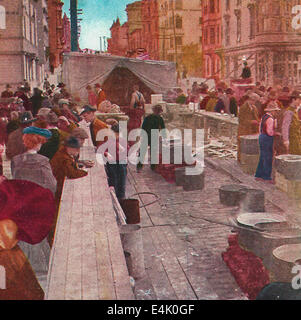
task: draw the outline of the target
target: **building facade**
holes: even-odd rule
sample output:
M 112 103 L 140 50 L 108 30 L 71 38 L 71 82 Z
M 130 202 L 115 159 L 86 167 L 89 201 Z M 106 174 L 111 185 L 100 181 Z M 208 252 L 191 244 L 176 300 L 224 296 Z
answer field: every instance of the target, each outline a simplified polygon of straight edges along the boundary
M 218 81 L 223 77 L 223 65 L 222 40 L 223 35 L 222 24 L 222 8 L 221 6 L 222 2 L 227 2 L 227 0 L 202 0 L 202 19 L 201 23 L 202 27 L 202 39 L 203 61 L 203 77 L 210 78 L 214 79 Z M 239 2 L 239 0 L 234 1 Z
M 111 33 L 111 38 L 108 39 L 108 53 L 119 56 L 126 56 L 128 52 L 128 24 L 127 22 L 122 25 L 121 26 L 120 21 L 118 17 L 117 20 L 113 22 L 113 23 L 110 29 Z
M 292 26 L 292 22 L 295 15 L 291 12 L 293 7 L 301 4 L 300 0 L 287 1 L 285 0 L 227 0 L 223 2 L 223 22 L 224 28 L 223 51 L 225 58 L 226 71 L 225 72 L 225 79 L 229 82 L 240 77 L 243 65 L 243 61 L 247 60 L 248 64 L 251 69 L 253 81 L 258 81 L 268 86 L 279 85 L 285 85 L 294 86 L 301 82 L 301 35 L 300 30 L 294 30 Z
M 65 13 L 63 17 L 63 52 L 70 52 L 71 50 L 71 25 L 70 20 Z
M 159 47 L 159 21 L 158 4 L 158 0 L 142 0 L 142 34 L 143 46 L 144 50 L 148 53 L 150 60 L 160 60 Z
M 196 44 L 201 52 L 202 42 L 202 30 L 201 26 L 202 20 L 202 4 L 200 0 L 192 0 L 188 1 L 178 0 L 158 0 L 159 20 L 159 55 L 161 60 L 176 62 L 178 66 L 178 70 L 182 70 L 183 47 Z
M 0 84 L 1 90 L 8 82 L 15 89 L 25 80 L 29 83 L 31 87 L 41 87 L 43 83 L 45 73 L 47 58 L 45 54 L 45 49 L 48 43 L 47 22 L 47 9 L 45 1 L 27 0 L 18 0 L 14 1 L 8 0 L 2 0 L 0 3 Z
M 128 51 L 127 55 L 130 56 L 134 56 L 138 53 L 136 52 L 143 47 L 142 36 L 142 3 L 141 1 L 137 1 L 135 2 L 127 5 L 126 10 L 127 14 L 128 32 Z
M 59 0 L 48 0 L 48 14 L 49 36 L 49 59 L 50 71 L 52 74 L 55 73 L 56 69 L 60 68 L 63 61 L 63 53 L 64 49 L 63 36 L 63 27 L 62 10 L 63 2 Z

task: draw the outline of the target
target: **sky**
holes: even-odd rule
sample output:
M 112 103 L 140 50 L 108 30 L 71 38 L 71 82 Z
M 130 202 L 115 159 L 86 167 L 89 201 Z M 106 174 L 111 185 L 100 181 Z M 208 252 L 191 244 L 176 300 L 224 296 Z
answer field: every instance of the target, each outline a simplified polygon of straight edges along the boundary
M 127 21 L 127 17 L 125 9 L 127 4 L 135 2 L 136 0 L 78 0 L 78 9 L 83 9 L 83 14 L 78 16 L 79 18 L 84 19 L 80 22 L 81 28 L 81 35 L 79 40 L 80 48 L 82 49 L 87 48 L 96 50 L 100 50 L 100 36 L 111 37 L 110 28 L 114 20 L 115 20 L 119 17 L 121 24 Z M 69 18 L 70 16 L 69 10 L 70 6 L 70 0 L 63 0 L 64 4 L 63 10 Z

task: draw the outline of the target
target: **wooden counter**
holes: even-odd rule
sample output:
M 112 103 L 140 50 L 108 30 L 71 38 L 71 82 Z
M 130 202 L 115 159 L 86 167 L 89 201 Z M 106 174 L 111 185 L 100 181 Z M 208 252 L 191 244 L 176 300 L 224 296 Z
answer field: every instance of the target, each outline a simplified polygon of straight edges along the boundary
M 90 142 L 81 149 L 81 159 L 92 160 L 96 163 L 95 167 L 88 169 L 89 174 L 85 177 L 74 180 L 66 180 L 63 191 L 54 243 L 52 248 L 45 299 L 52 300 L 119 300 L 123 299 L 128 300 L 135 299 L 130 285 L 130 281 L 117 223 L 104 167 L 96 162 L 94 149 Z

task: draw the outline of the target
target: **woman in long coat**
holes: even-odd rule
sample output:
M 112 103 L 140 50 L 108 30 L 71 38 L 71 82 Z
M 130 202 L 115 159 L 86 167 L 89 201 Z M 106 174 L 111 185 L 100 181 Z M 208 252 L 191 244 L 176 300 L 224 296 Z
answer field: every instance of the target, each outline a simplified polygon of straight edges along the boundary
M 12 173 L 13 179 L 30 181 L 35 183 L 46 189 L 50 190 L 54 194 L 55 194 L 57 183 L 52 171 L 48 158 L 37 153 L 45 142 L 51 137 L 51 132 L 48 130 L 35 127 L 28 127 L 23 130 L 23 142 L 27 150 L 25 153 L 13 157 L 11 164 Z M 46 237 L 43 241 L 37 244 L 33 245 L 23 242 L 19 243 L 21 248 L 29 260 L 35 272 L 48 273 L 48 269 L 50 250 Z M 44 215 L 42 211 L 40 215 Z

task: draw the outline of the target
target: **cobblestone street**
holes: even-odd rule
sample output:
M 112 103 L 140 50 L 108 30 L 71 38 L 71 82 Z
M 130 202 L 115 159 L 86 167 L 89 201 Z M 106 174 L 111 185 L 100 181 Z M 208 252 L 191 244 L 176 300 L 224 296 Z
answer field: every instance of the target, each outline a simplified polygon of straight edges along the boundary
M 143 228 L 144 251 L 147 274 L 147 279 L 136 283 L 136 295 L 138 299 L 186 299 L 225 300 L 242 300 L 247 299 L 241 291 L 221 257 L 221 253 L 225 251 L 228 245 L 227 240 L 232 228 L 203 220 L 202 218 L 214 221 L 228 223 L 228 218 L 237 214 L 239 209 L 226 207 L 219 203 L 218 189 L 221 185 L 234 183 L 233 179 L 209 167 L 205 167 L 205 189 L 201 191 L 185 192 L 174 184 L 168 184 L 159 174 L 152 172 L 147 165 L 140 173 L 136 173 L 135 168 L 130 165 L 129 174 L 128 192 L 129 196 L 136 192 L 151 191 L 160 197 L 159 203 L 146 207 L 146 210 L 141 209 L 141 224 Z M 140 196 L 144 203 L 150 202 L 151 197 L 145 200 L 146 196 Z

